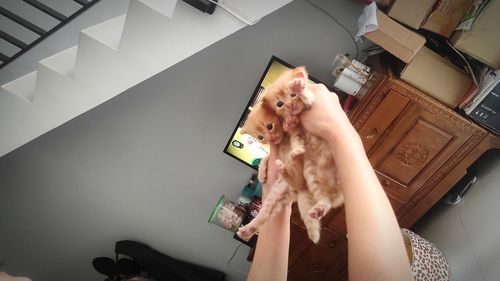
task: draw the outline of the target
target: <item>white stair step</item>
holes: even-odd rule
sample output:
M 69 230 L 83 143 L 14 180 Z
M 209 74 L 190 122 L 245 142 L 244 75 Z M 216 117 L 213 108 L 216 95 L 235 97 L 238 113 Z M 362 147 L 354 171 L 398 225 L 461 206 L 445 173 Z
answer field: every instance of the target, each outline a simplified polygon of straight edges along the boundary
M 108 99 L 124 91 L 145 79 L 143 74 L 140 74 L 141 70 L 137 67 L 132 58 L 125 56 L 120 52 L 108 47 L 87 34 L 82 32 L 79 41 L 79 48 L 76 61 L 74 73 L 74 79 L 85 83 L 93 88 L 102 95 L 102 98 Z
M 95 97 L 89 94 L 89 90 L 86 86 L 59 74 L 51 69 L 43 65 L 39 65 L 37 71 L 37 78 L 35 98 L 33 103 L 21 103 L 10 100 L 6 98 L 0 98 L 0 118 L 10 122 L 0 122 L 0 131 L 7 138 L 0 138 L 0 151 L 4 154 L 30 141 L 55 128 L 81 114 L 95 107 Z M 60 91 L 56 89 L 64 89 L 64 91 Z
M 127 16 L 123 15 L 84 30 L 80 34 L 79 45 L 63 51 L 39 62 L 37 70 L 2 86 L 0 94 L 0 156 L 5 154 L 115 96 L 229 35 L 240 29 L 245 25 L 221 9 L 217 9 L 213 15 L 204 14 L 183 2 L 177 4 L 175 0 L 130 0 Z M 261 17 L 278 7 L 292 0 L 260 0 L 234 2 L 227 0 L 237 8 L 247 4 L 253 9 L 257 5 L 252 1 L 258 1 L 262 4 L 251 15 L 257 18 Z M 243 8 L 242 11 L 248 12 L 249 8 Z
M 110 20 L 84 30 L 80 34 L 77 55 L 73 77 L 77 80 L 86 82 L 90 85 L 95 85 L 96 90 L 106 96 L 112 97 L 116 91 L 123 91 L 134 80 L 129 77 L 122 78 L 121 72 L 130 68 L 130 63 L 128 59 L 123 60 L 118 53 L 122 33 L 126 17 L 126 14 Z
M 80 32 L 84 33 L 105 45 L 115 50 L 118 50 L 123 29 L 125 21 L 126 14 L 122 15 L 83 30 Z
M 31 132 L 37 130 L 40 120 L 36 120 L 33 103 L 27 102 L 14 95 L 7 93 L 0 92 L 0 148 L 1 156 L 28 142 L 33 139 Z
M 138 0 L 147 6 L 154 10 L 155 10 L 163 15 L 168 17 L 171 18 L 174 12 L 176 6 L 177 0 Z
M 137 1 L 131 0 L 127 15 L 120 48 L 120 52 L 137 61 L 141 64 L 141 68 L 153 75 L 177 63 L 243 27 L 243 23 L 226 14 L 218 15 L 203 14 L 185 3 L 181 2 L 177 4 L 174 16 L 170 19 L 154 13 L 147 7 Z
M 72 77 L 75 64 L 78 46 L 74 46 L 45 59 L 38 62 L 43 65 L 64 76 Z
M 81 109 L 90 109 L 92 105 L 95 105 L 99 95 L 84 82 L 78 81 L 65 76 L 42 64 L 39 64 L 38 71 L 38 77 L 36 85 L 36 90 L 34 104 L 39 111 L 44 113 L 46 117 L 52 118 L 62 115 L 67 116 L 71 116 L 73 111 L 77 111 L 75 116 L 78 115 Z M 59 90 L 64 88 L 64 91 Z
M 17 79 L 3 85 L 2 86 L 3 89 L 26 100 L 26 101 L 33 102 L 35 90 L 36 81 L 37 77 L 37 71 L 32 72 L 27 74 Z

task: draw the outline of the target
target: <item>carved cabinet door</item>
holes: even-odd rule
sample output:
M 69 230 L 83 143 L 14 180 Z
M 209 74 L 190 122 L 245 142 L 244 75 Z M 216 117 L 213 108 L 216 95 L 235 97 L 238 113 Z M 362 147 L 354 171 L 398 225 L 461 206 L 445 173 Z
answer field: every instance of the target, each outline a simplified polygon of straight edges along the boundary
M 295 245 L 291 249 L 291 255 L 289 263 L 289 280 L 316 281 L 336 280 L 335 278 L 340 275 L 345 268 L 346 264 L 347 241 L 340 235 L 323 227 L 321 234 L 321 238 L 318 244 L 313 244 L 306 235 Z
M 439 173 L 440 169 L 475 133 L 474 129 L 458 119 L 450 111 L 434 108 L 428 104 L 413 103 L 400 119 L 384 141 L 378 146 L 371 156 L 370 160 L 378 175 L 385 179 L 384 188 L 388 189 L 407 198 L 411 198 L 428 181 Z

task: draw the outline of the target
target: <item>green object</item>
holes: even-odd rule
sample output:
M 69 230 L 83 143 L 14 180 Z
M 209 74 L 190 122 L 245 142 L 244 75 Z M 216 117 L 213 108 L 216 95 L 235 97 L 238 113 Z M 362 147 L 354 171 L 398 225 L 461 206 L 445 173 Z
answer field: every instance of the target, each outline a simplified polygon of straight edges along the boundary
M 256 185 L 255 186 L 255 196 L 258 197 L 262 198 L 262 183 L 261 185 L 260 181 L 257 181 Z
M 211 214 L 209 219 L 209 223 L 212 223 L 230 231 L 235 232 L 237 231 L 245 215 L 245 209 L 241 208 L 231 201 L 226 199 L 224 194 L 218 201 Z
M 262 159 L 263 158 L 257 158 L 253 160 L 252 159 L 252 163 L 251 165 L 258 170 L 258 168 Z
M 210 223 L 214 223 L 215 217 L 216 219 L 217 214 L 221 207 L 224 200 L 224 195 L 222 195 L 218 201 L 213 209 L 208 221 Z
M 241 193 L 242 196 L 247 198 L 252 199 L 255 195 L 255 189 L 253 185 L 252 186 L 248 185 L 245 185 Z
M 242 193 L 241 191 L 241 196 L 248 198 L 252 201 L 254 197 L 261 197 L 262 191 L 262 184 L 259 182 L 258 177 L 256 173 L 253 173 L 251 177 L 248 182 L 243 188 Z M 254 160 L 254 162 L 260 162 L 261 158 Z

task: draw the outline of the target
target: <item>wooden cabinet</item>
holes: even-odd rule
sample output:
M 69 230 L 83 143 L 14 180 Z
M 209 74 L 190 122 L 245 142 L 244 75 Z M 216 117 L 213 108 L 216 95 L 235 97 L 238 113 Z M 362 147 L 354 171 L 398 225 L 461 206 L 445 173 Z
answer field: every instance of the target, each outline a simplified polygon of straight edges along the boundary
M 419 90 L 400 80 L 388 71 L 372 81 L 372 85 L 361 102 L 357 104 L 350 115 L 351 121 L 361 137 L 366 151 L 380 181 L 387 194 L 402 227 L 410 227 L 428 210 L 456 183 L 465 175 L 466 169 L 486 151 L 493 148 L 500 148 L 499 138 Z M 323 219 L 323 229 L 320 243 L 316 246 L 310 242 L 299 220 L 293 220 L 292 235 L 293 241 L 290 248 L 289 280 L 347 280 L 347 241 L 344 209 L 340 208 Z

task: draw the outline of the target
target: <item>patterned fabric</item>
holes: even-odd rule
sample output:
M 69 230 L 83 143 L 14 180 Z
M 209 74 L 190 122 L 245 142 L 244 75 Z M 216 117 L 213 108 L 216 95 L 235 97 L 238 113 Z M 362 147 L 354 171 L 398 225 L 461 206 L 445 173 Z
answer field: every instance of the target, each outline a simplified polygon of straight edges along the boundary
M 435 245 L 409 230 L 407 229 L 402 229 L 402 234 L 405 240 L 409 240 L 411 244 L 412 254 L 411 265 L 415 281 L 449 281 L 450 277 L 449 266 L 447 260 L 443 254 Z

